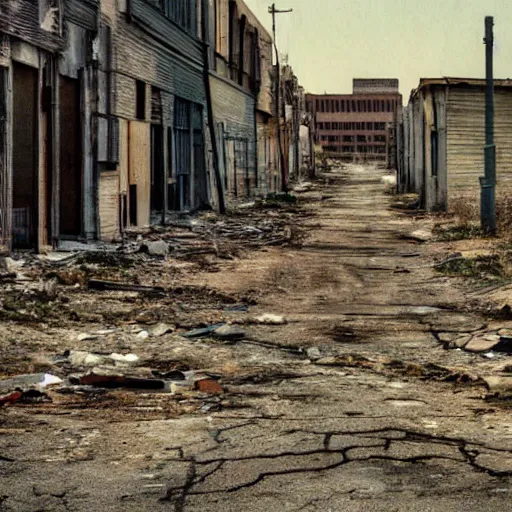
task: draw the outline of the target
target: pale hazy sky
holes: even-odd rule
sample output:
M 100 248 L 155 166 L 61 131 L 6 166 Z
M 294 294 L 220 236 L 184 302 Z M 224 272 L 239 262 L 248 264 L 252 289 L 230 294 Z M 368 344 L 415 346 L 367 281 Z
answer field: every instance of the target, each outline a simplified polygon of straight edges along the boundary
M 401 91 L 406 103 L 411 90 L 417 86 L 420 77 L 485 77 L 484 19 L 487 14 L 495 17 L 495 78 L 512 78 L 512 0 L 276 0 L 276 8 L 281 9 L 293 8 L 293 13 L 277 15 L 278 43 L 280 53 L 288 54 L 289 61 L 303 86 L 311 93 L 351 93 L 352 77 L 370 78 L 374 77 L 399 78 Z M 271 15 L 267 12 L 272 0 L 245 0 L 247 4 L 267 28 L 271 31 Z

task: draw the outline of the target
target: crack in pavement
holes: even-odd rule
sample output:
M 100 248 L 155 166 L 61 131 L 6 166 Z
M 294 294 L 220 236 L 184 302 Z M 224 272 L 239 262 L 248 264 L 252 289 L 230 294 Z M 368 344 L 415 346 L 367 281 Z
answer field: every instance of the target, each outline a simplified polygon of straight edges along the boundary
M 304 429 L 294 429 L 286 431 L 287 435 L 300 433 L 323 437 L 323 448 L 301 451 L 284 451 L 277 453 L 247 455 L 235 457 L 222 457 L 200 460 L 196 456 L 189 459 L 190 465 L 184 485 L 168 489 L 166 495 L 161 499 L 175 503 L 175 512 L 184 512 L 187 497 L 192 496 L 211 495 L 221 493 L 233 493 L 256 486 L 265 479 L 285 475 L 325 472 L 334 470 L 351 463 L 372 460 L 413 464 L 437 460 L 442 460 L 460 464 L 467 464 L 474 470 L 496 478 L 512 476 L 512 470 L 504 470 L 494 469 L 478 462 L 478 457 L 483 454 L 495 453 L 512 455 L 512 449 L 490 447 L 483 443 L 474 442 L 461 438 L 430 434 L 399 427 L 385 427 L 376 429 L 358 430 L 330 430 L 326 432 Z M 323 455 L 338 456 L 339 460 L 326 464 L 311 466 L 260 471 L 256 476 L 248 481 L 234 485 L 207 490 L 193 489 L 200 484 L 204 483 L 230 463 L 255 461 L 276 460 L 287 458 L 297 458 Z M 426 453 L 408 456 L 404 456 L 382 453 L 357 454 L 357 450 L 381 449 L 389 453 L 394 447 L 403 448 L 412 443 L 425 446 Z M 333 437 L 360 437 L 361 443 L 355 442 L 339 448 L 333 448 Z M 442 453 L 428 453 L 428 447 L 455 449 L 459 456 Z M 200 475 L 198 468 L 213 465 L 215 467 Z M 224 427 L 223 432 L 243 426 Z M 363 440 L 376 441 L 368 444 Z

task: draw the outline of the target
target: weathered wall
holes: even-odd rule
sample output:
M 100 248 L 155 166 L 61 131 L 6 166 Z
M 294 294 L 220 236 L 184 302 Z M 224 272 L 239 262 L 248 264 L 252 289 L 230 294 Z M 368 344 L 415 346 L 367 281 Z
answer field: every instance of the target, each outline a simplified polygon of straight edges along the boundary
M 210 81 L 211 85 L 213 110 L 215 121 L 223 124 L 223 142 L 225 158 L 225 171 L 227 175 L 227 192 L 232 196 L 243 197 L 254 193 L 257 181 L 256 156 L 255 151 L 256 147 L 255 98 L 235 84 L 220 77 L 211 75 Z
M 457 197 L 464 196 L 479 205 L 480 195 L 479 177 L 484 175 L 485 114 L 485 93 L 483 87 L 450 87 L 448 92 L 447 111 L 447 155 L 448 189 L 449 202 Z M 495 88 L 495 130 L 497 190 L 509 188 L 512 183 L 512 90 L 505 88 Z

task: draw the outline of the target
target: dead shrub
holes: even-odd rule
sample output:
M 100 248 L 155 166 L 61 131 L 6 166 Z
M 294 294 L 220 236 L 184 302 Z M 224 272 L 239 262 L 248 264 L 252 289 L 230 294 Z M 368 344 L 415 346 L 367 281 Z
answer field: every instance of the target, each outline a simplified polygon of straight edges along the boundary
M 456 197 L 450 200 L 450 204 L 449 209 L 452 214 L 457 217 L 460 224 L 466 226 L 478 221 L 479 219 L 479 210 L 477 202 L 472 200 L 467 197 L 459 196 L 461 197 Z
M 496 216 L 497 234 L 502 238 L 508 241 L 512 241 L 512 196 L 506 196 L 502 195 L 497 197 L 496 204 Z

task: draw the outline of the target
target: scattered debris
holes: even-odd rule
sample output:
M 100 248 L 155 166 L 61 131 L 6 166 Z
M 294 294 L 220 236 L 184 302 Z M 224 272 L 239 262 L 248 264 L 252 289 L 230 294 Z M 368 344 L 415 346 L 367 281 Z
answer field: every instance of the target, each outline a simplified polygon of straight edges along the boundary
M 90 341 L 95 340 L 99 337 L 97 335 L 86 333 L 82 333 L 77 336 L 76 340 L 80 342 L 83 341 Z
M 404 239 L 411 240 L 423 243 L 430 241 L 433 237 L 432 231 L 425 229 L 420 229 L 414 231 L 410 233 L 404 233 L 399 236 Z
M 157 241 L 145 241 L 141 246 L 140 251 L 145 252 L 153 256 L 166 256 L 169 252 L 169 247 L 168 243 L 162 240 Z
M 311 347 L 306 350 L 307 357 L 312 361 L 315 361 L 319 360 L 322 356 L 322 355 L 318 347 Z
M 99 280 L 95 279 L 88 280 L 88 285 L 89 289 L 104 291 L 120 291 L 135 292 L 146 293 L 161 294 L 165 293 L 165 289 L 160 286 L 146 286 L 142 285 L 110 281 Z
M 210 336 L 214 331 L 227 324 L 223 323 L 219 323 L 202 328 L 194 329 L 181 335 L 187 338 L 200 338 Z
M 483 380 L 490 392 L 497 396 L 501 398 L 507 398 L 512 396 L 512 376 L 507 375 L 505 376 L 493 376 L 483 377 Z
M 137 339 L 141 340 L 145 340 L 145 339 L 149 338 L 150 335 L 148 331 L 144 330 L 141 331 L 137 333 Z

